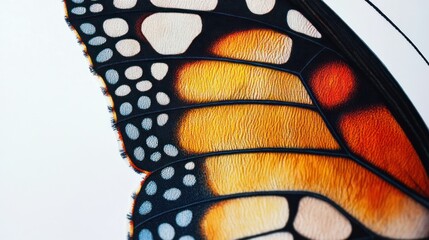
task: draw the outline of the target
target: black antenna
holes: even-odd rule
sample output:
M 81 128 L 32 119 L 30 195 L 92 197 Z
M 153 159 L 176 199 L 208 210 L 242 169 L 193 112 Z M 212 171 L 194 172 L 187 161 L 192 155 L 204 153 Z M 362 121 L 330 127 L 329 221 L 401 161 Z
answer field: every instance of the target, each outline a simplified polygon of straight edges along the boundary
M 375 10 L 387 21 L 406 39 L 412 46 L 422 58 L 426 63 L 428 66 L 429 64 L 429 62 L 418 48 L 399 27 L 395 24 L 394 24 L 392 20 L 388 17 L 375 5 L 369 0 L 364 0 Z

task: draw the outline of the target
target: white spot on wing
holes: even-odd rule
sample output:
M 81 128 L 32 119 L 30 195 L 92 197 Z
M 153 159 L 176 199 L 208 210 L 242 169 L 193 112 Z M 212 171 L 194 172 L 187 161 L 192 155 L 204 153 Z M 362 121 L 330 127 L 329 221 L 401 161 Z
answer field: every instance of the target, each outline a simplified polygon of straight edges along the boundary
M 132 8 L 136 5 L 137 1 L 138 0 L 114 0 L 113 3 L 116 8 L 121 9 L 128 9 Z
M 159 53 L 165 55 L 169 55 L 182 54 L 188 49 L 192 42 L 202 31 L 202 21 L 200 16 L 195 14 L 177 13 L 155 13 L 146 18 L 142 23 L 141 30 L 143 34 L 153 48 Z
M 168 65 L 164 63 L 153 63 L 151 67 L 151 72 L 153 77 L 158 80 L 162 80 L 166 75 L 168 71 Z
M 194 237 L 187 235 L 185 236 L 183 236 L 178 239 L 180 240 L 195 240 Z
M 148 201 L 144 201 L 146 202 L 143 202 L 139 209 L 139 213 L 142 215 L 145 215 L 149 213 L 150 211 L 151 213 L 152 207 L 152 203 Z
M 193 170 L 195 167 L 195 163 L 193 162 L 188 162 L 187 164 L 186 162 L 185 169 L 189 170 Z
M 152 127 L 152 123 L 153 125 L 152 119 L 148 118 L 144 118 L 146 119 L 143 119 L 141 124 L 143 129 L 146 130 L 150 130 Z
M 161 177 L 166 180 L 171 179 L 174 175 L 175 171 L 173 167 L 168 167 L 164 168 L 161 172 Z
M 129 67 L 125 70 L 125 74 L 126 78 L 130 80 L 134 80 L 138 79 L 143 76 L 143 71 L 141 67 L 137 66 L 133 66 Z
M 350 235 L 352 231 L 352 227 L 348 219 L 343 216 L 339 211 L 324 201 L 310 197 L 304 197 L 299 204 L 297 215 L 294 221 L 293 226 L 299 233 L 308 238 L 313 239 L 347 239 Z
M 262 15 L 267 13 L 271 11 L 274 7 L 276 2 L 276 0 L 246 0 L 246 3 L 248 7 L 251 12 L 258 15 Z
M 176 147 L 170 144 L 166 144 L 168 145 L 165 145 L 163 150 L 164 150 L 165 153 L 169 156 L 174 157 L 178 155 L 178 151 Z
M 76 15 L 82 15 L 86 13 L 86 8 L 84 7 L 76 7 L 72 9 L 71 8 L 71 13 L 75 14 Z
M 196 177 L 195 176 L 191 174 L 188 174 L 184 176 L 183 180 L 183 184 L 186 186 L 190 187 L 194 185 L 195 185 L 196 181 Z
M 139 236 L 138 240 L 153 240 L 153 237 L 151 232 L 147 229 L 143 229 L 139 234 Z
M 153 85 L 152 84 L 150 81 L 146 80 L 142 81 L 141 81 L 136 84 L 136 87 L 139 91 L 144 92 L 145 92 L 151 89 Z
M 89 23 L 84 23 L 80 25 L 80 27 L 81 31 L 87 35 L 91 35 L 95 33 L 96 31 L 96 29 L 94 25 Z
M 306 19 L 301 13 L 295 10 L 289 10 L 287 16 L 287 22 L 290 28 L 295 31 L 315 38 L 321 38 L 321 35 L 319 31 L 313 26 L 311 22 Z
M 135 158 L 139 161 L 142 161 L 143 160 L 145 156 L 145 152 L 143 148 L 141 147 L 137 147 L 136 149 L 135 147 L 134 154 Z
M 154 181 L 150 181 L 152 182 L 149 182 L 146 186 L 145 190 L 146 194 L 151 196 L 155 194 L 156 194 L 157 190 L 157 186 L 155 182 Z
M 163 240 L 171 240 L 173 239 L 175 235 L 175 231 L 173 227 L 169 224 L 167 223 L 163 223 L 159 225 L 158 229 L 158 233 L 159 237 Z
M 116 84 L 117 83 L 119 79 L 119 75 L 117 71 L 113 69 L 110 69 L 106 71 L 105 76 L 106 79 L 108 83 L 112 84 Z
M 218 0 L 207 0 L 201 1 L 203 0 L 151 0 L 151 3 L 158 7 L 167 8 L 173 8 L 184 9 L 193 10 L 210 11 L 215 9 L 218 3 Z
M 173 201 L 177 200 L 181 195 L 181 191 L 179 189 L 175 188 L 171 188 L 164 192 L 163 196 L 166 200 Z
M 119 111 L 122 116 L 127 116 L 132 113 L 133 108 L 131 104 L 127 102 L 126 102 L 122 104 L 121 103 Z
M 131 88 L 127 85 L 122 85 L 118 87 L 115 91 L 115 95 L 121 97 L 128 95 L 131 91 Z
M 149 97 L 145 96 L 141 96 L 138 100 L 137 105 L 140 109 L 148 109 L 151 105 L 151 99 Z
M 98 3 L 96 4 L 92 4 L 90 7 L 90 11 L 93 13 L 98 13 L 102 11 L 103 9 L 103 5 Z
M 90 39 L 88 43 L 93 46 L 98 46 L 102 45 L 107 41 L 105 37 L 99 36 L 97 36 L 95 37 L 91 39 Z
M 115 47 L 120 54 L 125 57 L 131 57 L 137 55 L 140 51 L 141 49 L 140 44 L 137 40 L 131 39 L 123 39 L 116 43 Z
M 162 92 L 158 92 L 156 95 L 156 99 L 159 104 L 162 105 L 168 105 L 170 103 L 170 99 L 168 95 Z
M 185 227 L 189 225 L 191 223 L 193 215 L 192 211 L 188 210 L 184 210 L 176 215 L 176 224 L 181 227 Z
M 156 136 L 152 135 L 150 136 L 146 139 L 146 143 L 148 147 L 152 148 L 156 148 L 158 145 L 158 138 Z
M 120 18 L 110 18 L 112 19 L 108 19 L 103 22 L 103 29 L 106 34 L 107 35 L 111 37 L 119 37 L 124 35 L 128 32 L 129 28 L 128 24 L 127 23 L 124 19 Z
M 139 130 L 135 126 L 131 124 L 127 124 L 125 128 L 125 131 L 127 135 L 131 140 L 135 140 L 139 138 Z
M 156 162 L 160 160 L 161 158 L 161 154 L 160 152 L 157 152 L 153 153 L 150 157 L 150 159 L 154 162 Z
M 97 55 L 96 60 L 97 62 L 102 63 L 107 61 L 110 60 L 113 55 L 113 51 L 111 49 L 107 48 L 103 50 Z
M 168 122 L 169 116 L 166 114 L 164 113 L 157 116 L 157 123 L 159 126 L 163 126 Z

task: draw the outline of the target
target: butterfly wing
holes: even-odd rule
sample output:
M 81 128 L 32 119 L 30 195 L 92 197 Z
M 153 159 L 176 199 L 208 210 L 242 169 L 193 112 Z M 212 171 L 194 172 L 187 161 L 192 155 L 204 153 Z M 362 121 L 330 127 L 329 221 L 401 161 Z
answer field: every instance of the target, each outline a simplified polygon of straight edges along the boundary
M 131 236 L 140 239 L 202 239 L 226 239 L 249 238 L 261 239 L 326 238 L 356 238 L 380 236 L 396 238 L 414 238 L 427 236 L 429 183 L 427 175 L 428 155 L 424 142 L 428 137 L 427 131 L 410 103 L 378 61 L 369 51 L 322 2 L 258 0 L 228 1 L 207 0 L 203 2 L 193 0 L 143 1 L 129 0 L 97 1 L 65 0 L 69 21 L 83 43 L 95 73 L 103 79 L 106 94 L 112 102 L 113 121 L 123 144 L 123 152 L 137 172 L 148 173 L 136 198 L 131 218 Z

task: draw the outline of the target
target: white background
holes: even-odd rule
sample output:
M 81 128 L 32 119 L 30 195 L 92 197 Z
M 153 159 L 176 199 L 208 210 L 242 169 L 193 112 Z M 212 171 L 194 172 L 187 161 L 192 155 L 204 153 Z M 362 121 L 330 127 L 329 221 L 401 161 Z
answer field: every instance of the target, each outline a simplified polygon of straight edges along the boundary
M 110 115 L 107 110 L 107 102 L 101 93 L 98 81 L 88 70 L 88 61 L 82 56 L 82 49 L 76 42 L 76 38 L 65 24 L 62 1 L 25 1 L 3 0 L 0 9 L 0 153 L 0 239 L 18 240 L 25 239 L 45 240 L 62 239 L 66 240 L 87 239 L 126 239 L 128 228 L 127 214 L 130 210 L 132 201 L 130 195 L 138 188 L 141 176 L 137 175 L 119 155 L 116 137 L 110 126 Z M 355 29 L 391 70 L 394 75 L 402 81 L 403 86 L 428 124 L 429 120 L 428 98 L 429 69 L 402 37 L 362 0 L 324 0 L 333 8 Z M 429 58 L 429 34 L 427 28 L 429 21 L 429 1 L 421 0 L 408 1 L 392 0 L 386 1 L 374 0 L 405 32 Z

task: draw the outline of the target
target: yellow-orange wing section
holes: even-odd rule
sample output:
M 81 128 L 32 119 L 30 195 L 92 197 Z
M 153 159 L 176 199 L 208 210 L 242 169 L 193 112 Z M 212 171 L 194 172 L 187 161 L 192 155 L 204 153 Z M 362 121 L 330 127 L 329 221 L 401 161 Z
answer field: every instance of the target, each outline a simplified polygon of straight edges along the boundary
M 114 127 L 118 131 L 123 153 L 135 170 L 147 174 L 136 197 L 131 217 L 131 239 L 155 239 L 297 239 L 301 238 L 318 239 L 373 238 L 382 237 L 411 239 L 429 237 L 429 208 L 428 152 L 421 142 L 428 134 L 415 118 L 401 115 L 407 108 L 404 93 L 389 92 L 389 78 L 384 78 L 382 65 L 362 63 L 353 53 L 365 52 L 372 63 L 374 58 L 358 40 L 341 41 L 350 35 L 345 25 L 330 15 L 329 9 L 317 0 L 306 6 L 307 1 L 253 0 L 228 1 L 224 0 L 125 0 L 99 1 L 65 0 L 69 23 L 79 36 L 94 71 L 102 80 L 104 90 L 110 101 Z

